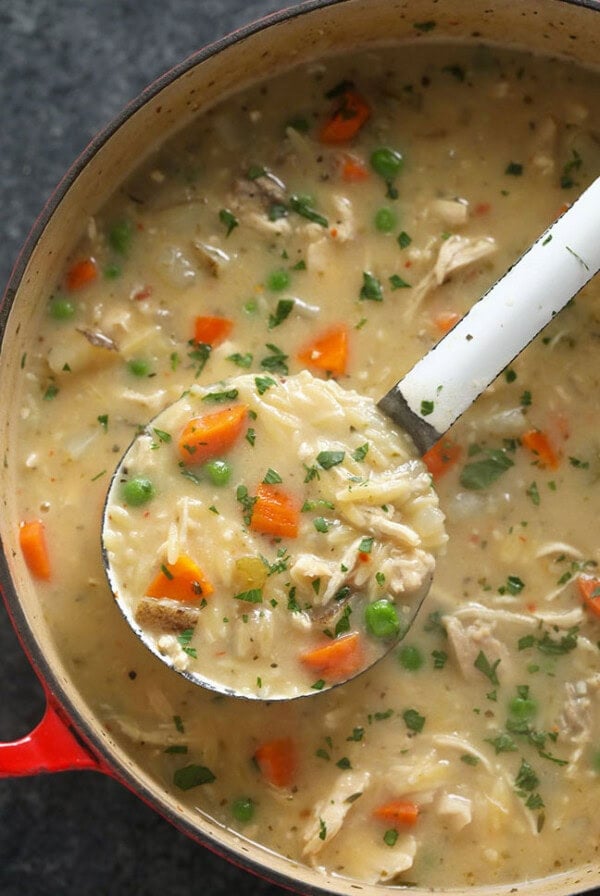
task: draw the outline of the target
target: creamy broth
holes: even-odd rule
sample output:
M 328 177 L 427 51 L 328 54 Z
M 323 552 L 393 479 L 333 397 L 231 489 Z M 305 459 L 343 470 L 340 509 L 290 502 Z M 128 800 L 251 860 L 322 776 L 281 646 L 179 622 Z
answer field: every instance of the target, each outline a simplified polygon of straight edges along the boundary
M 313 368 L 331 328 L 345 328 L 348 352 L 344 367 L 333 371 L 340 385 L 379 399 L 600 170 L 598 79 L 560 63 L 492 49 L 418 45 L 316 64 L 229 100 L 176 138 L 131 180 L 88 228 L 39 318 L 39 338 L 25 356 L 19 440 L 22 447 L 21 519 L 43 520 L 51 567 L 49 580 L 39 582 L 39 598 L 60 651 L 93 712 L 161 787 L 270 848 L 333 873 L 364 880 L 446 887 L 482 883 L 514 883 L 594 860 L 600 829 L 595 797 L 600 769 L 598 706 L 600 626 L 594 592 L 599 555 L 596 528 L 600 458 L 596 429 L 600 407 L 595 351 L 600 333 L 600 290 L 592 282 L 480 399 L 427 460 L 447 519 L 448 545 L 422 613 L 400 648 L 351 684 L 282 706 L 215 698 L 168 669 L 139 643 L 114 604 L 102 567 L 99 529 L 110 472 L 136 432 L 193 382 L 209 385 L 241 371 L 261 376 Z M 351 138 L 333 145 L 323 130 L 347 98 L 350 80 L 358 94 L 349 105 L 371 111 Z M 233 321 L 227 336 L 210 350 L 193 339 L 198 315 Z

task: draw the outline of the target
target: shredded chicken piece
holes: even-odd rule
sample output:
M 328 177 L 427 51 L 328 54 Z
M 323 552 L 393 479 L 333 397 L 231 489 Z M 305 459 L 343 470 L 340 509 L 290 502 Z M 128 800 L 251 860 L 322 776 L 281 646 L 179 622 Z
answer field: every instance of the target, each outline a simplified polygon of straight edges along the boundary
M 115 341 L 100 331 L 92 330 L 88 328 L 78 327 L 77 332 L 84 336 L 93 347 L 114 351 L 118 351 L 118 347 Z
M 436 810 L 437 814 L 448 819 L 454 831 L 458 832 L 472 822 L 472 801 L 468 798 L 455 793 L 450 793 L 444 792 L 437 801 Z
M 442 242 L 434 267 L 420 280 L 412 290 L 411 301 L 407 306 L 409 313 L 414 314 L 417 309 L 428 294 L 446 280 L 451 273 L 488 257 L 496 251 L 497 247 L 496 241 L 491 237 L 486 237 L 475 239 L 454 234 Z
M 428 217 L 433 217 L 452 227 L 459 226 L 466 223 L 468 219 L 468 204 L 466 200 L 460 199 L 455 199 L 451 200 L 445 199 L 436 199 L 431 202 L 426 210 Z
M 598 673 L 586 680 L 580 680 L 576 682 L 566 682 L 564 686 L 565 692 L 565 699 L 558 723 L 560 736 L 574 745 L 565 774 L 572 776 L 586 746 L 590 743 L 592 736 L 592 703 L 591 694 L 598 691 L 600 687 L 600 674 Z
M 192 245 L 203 265 L 210 274 L 215 277 L 219 276 L 230 261 L 230 256 L 221 249 L 216 246 L 207 243 L 203 241 L 198 237 L 192 241 Z
M 361 771 L 350 771 L 338 777 L 332 790 L 318 803 L 314 807 L 310 820 L 305 829 L 303 837 L 305 842 L 303 852 L 304 856 L 313 856 L 317 853 L 338 834 L 349 811 L 368 785 L 371 777 L 367 770 Z
M 494 623 L 477 619 L 471 624 L 465 627 L 455 616 L 445 616 L 442 620 L 448 634 L 449 643 L 454 656 L 465 679 L 470 680 L 476 680 L 481 674 L 474 665 L 479 653 L 483 652 L 491 665 L 500 660 L 505 668 L 510 664 L 510 653 L 504 644 L 494 637 L 493 632 Z

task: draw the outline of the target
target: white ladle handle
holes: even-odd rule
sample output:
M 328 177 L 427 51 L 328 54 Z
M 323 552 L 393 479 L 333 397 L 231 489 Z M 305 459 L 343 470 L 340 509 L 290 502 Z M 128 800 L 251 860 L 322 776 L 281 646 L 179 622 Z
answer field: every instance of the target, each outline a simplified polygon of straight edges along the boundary
M 499 374 L 567 303 L 600 270 L 600 178 L 598 178 L 559 219 L 552 224 L 517 262 L 471 309 L 442 340 L 435 345 L 378 404 L 382 410 L 410 434 L 421 453 L 428 450 Z

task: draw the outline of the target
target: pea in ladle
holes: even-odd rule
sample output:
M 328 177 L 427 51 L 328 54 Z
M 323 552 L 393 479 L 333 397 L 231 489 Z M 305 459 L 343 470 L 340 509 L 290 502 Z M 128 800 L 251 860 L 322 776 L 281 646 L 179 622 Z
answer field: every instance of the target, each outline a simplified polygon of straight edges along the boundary
M 439 441 L 458 418 L 564 306 L 600 269 L 600 177 L 579 198 L 561 217 L 550 226 L 517 262 L 471 309 L 442 340 L 415 365 L 378 403 L 378 408 L 411 437 L 419 453 L 423 454 Z M 123 575 L 116 572 L 112 561 L 116 522 L 111 501 L 126 475 L 127 468 L 139 457 L 141 433 L 133 442 L 120 461 L 112 480 L 104 510 L 102 529 L 103 556 L 109 582 L 119 607 L 134 632 L 153 653 L 193 682 L 225 695 L 258 699 L 281 700 L 318 693 L 343 683 L 339 677 L 303 687 L 262 690 L 237 687 L 215 675 L 207 675 L 178 665 L 177 655 L 186 650 L 185 638 L 195 623 L 190 606 L 178 605 L 169 615 L 170 625 L 180 633 L 178 638 L 167 635 L 162 640 L 141 625 L 129 600 L 125 599 Z M 394 635 L 380 640 L 359 668 L 351 668 L 345 681 L 365 671 L 393 648 L 409 629 L 430 587 L 432 576 L 425 576 L 419 587 L 402 597 L 403 615 Z M 194 401 L 192 389 L 152 420 L 149 426 L 160 439 L 162 417 L 182 402 Z M 148 438 L 146 429 L 146 450 L 157 448 Z M 122 526 L 131 525 L 125 513 Z M 294 377 L 285 379 L 289 387 Z M 198 598 L 203 590 L 198 582 Z M 235 381 L 227 381 L 230 390 Z

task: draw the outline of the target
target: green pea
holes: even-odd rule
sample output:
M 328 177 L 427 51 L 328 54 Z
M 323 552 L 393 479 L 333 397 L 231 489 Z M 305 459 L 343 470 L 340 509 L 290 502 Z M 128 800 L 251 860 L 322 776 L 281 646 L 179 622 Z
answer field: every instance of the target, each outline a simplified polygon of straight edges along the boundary
M 104 277 L 108 280 L 112 280 L 116 279 L 121 276 L 122 270 L 119 264 L 113 263 L 109 263 L 104 267 L 103 272 Z
M 232 472 L 232 468 L 228 462 L 221 460 L 214 460 L 204 464 L 204 469 L 208 475 L 213 485 L 218 486 L 224 486 L 229 482 Z
M 512 720 L 516 722 L 531 722 L 537 713 L 538 705 L 536 701 L 528 697 L 514 697 L 509 704 L 509 714 Z
M 150 364 L 146 359 L 140 358 L 135 358 L 127 361 L 127 367 L 132 374 L 138 377 L 144 377 L 150 375 Z
M 385 599 L 381 599 L 368 605 L 365 610 L 365 622 L 368 632 L 372 635 L 378 638 L 389 638 L 394 637 L 400 633 L 400 620 L 396 608 L 393 603 Z
M 393 181 L 403 168 L 404 159 L 401 153 L 393 149 L 386 147 L 380 147 L 373 152 L 370 158 L 370 163 L 373 170 L 388 182 Z
M 150 479 L 142 476 L 138 476 L 128 480 L 121 486 L 121 492 L 124 502 L 131 506 L 140 506 L 146 503 L 154 497 L 155 491 L 153 484 Z
M 50 316 L 55 320 L 60 321 L 71 320 L 74 316 L 76 311 L 75 304 L 67 298 L 60 296 L 56 296 L 51 299 L 49 307 Z
M 408 671 L 416 671 L 422 667 L 424 663 L 424 658 L 420 650 L 416 646 L 408 645 L 404 645 L 398 655 L 398 658 L 401 666 Z
M 108 234 L 108 242 L 113 249 L 120 254 L 125 255 L 129 250 L 132 240 L 133 230 L 131 222 L 126 219 L 114 223 L 111 227 Z
M 271 272 L 267 279 L 267 286 L 269 290 L 277 292 L 284 290 L 289 286 L 290 280 L 289 272 L 284 269 L 279 269 Z
M 384 233 L 388 233 L 394 230 L 397 224 L 397 218 L 393 210 L 383 207 L 376 212 L 374 220 L 375 226 L 378 231 Z
M 254 801 L 248 797 L 243 797 L 234 801 L 231 806 L 231 811 L 234 818 L 239 822 L 246 823 L 252 820 L 254 814 L 255 806 Z

